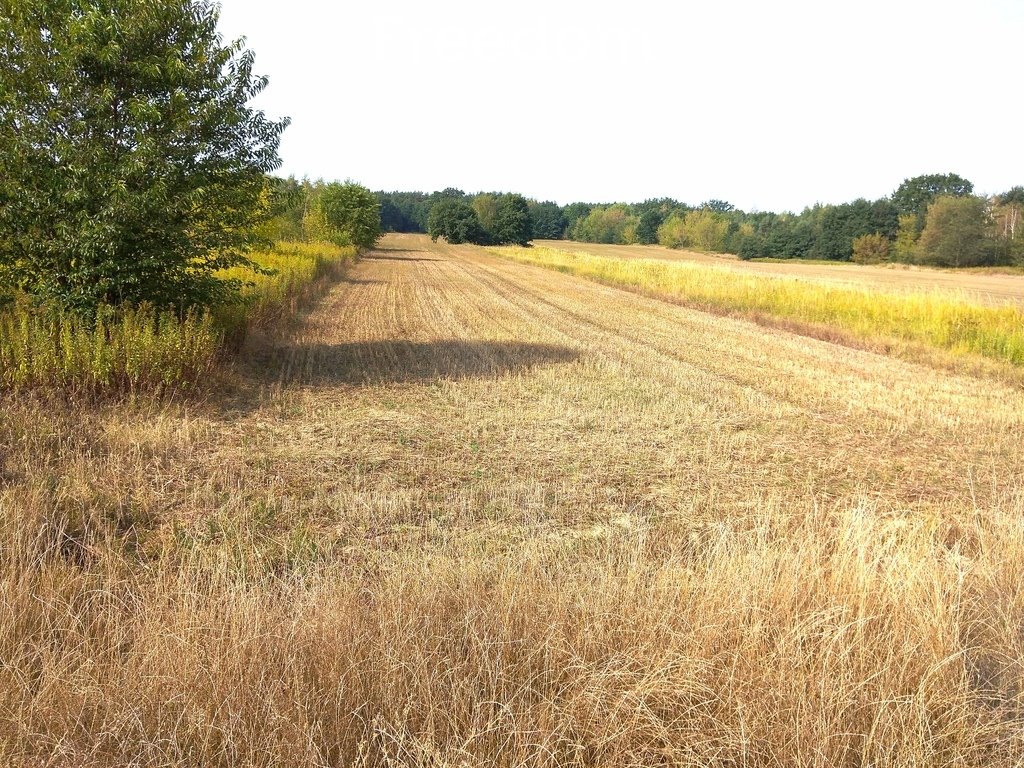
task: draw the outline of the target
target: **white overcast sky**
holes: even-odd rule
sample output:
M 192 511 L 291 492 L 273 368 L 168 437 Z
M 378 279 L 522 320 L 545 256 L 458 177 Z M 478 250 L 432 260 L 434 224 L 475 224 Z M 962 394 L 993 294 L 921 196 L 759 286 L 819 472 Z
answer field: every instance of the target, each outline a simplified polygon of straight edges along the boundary
M 953 171 L 973 181 L 977 192 L 997 193 L 1024 182 L 1020 137 L 1024 111 L 1020 68 L 1024 57 L 1024 0 L 803 0 L 696 2 L 518 0 L 514 2 L 415 1 L 222 0 L 221 30 L 226 37 L 245 36 L 270 84 L 256 103 L 270 115 L 293 118 L 281 145 L 282 174 L 353 180 L 375 189 L 432 190 L 453 186 L 469 191 L 515 191 L 541 200 L 607 202 L 668 196 L 693 204 L 719 197 L 748 210 L 799 210 L 816 202 L 835 203 L 887 195 L 907 176 Z

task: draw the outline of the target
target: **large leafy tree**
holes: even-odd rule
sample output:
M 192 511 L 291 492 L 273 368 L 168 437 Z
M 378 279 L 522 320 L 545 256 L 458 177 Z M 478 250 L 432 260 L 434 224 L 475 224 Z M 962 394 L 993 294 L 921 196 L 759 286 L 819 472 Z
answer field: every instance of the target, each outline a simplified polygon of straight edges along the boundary
M 533 228 L 532 234 L 534 239 L 560 239 L 564 236 L 565 222 L 561 210 L 556 203 L 548 201 L 538 203 L 530 201 L 530 216 Z
M 242 41 L 224 42 L 217 32 L 218 6 L 207 0 L 0 0 L 0 279 L 40 297 L 89 312 L 101 303 L 144 302 L 180 307 L 209 304 L 229 299 L 237 285 L 217 278 L 219 269 L 250 263 L 245 254 L 262 237 L 256 225 L 268 214 L 266 174 L 280 165 L 277 150 L 287 120 L 273 121 L 247 104 L 268 82 L 253 74 L 253 56 Z
M 657 208 L 648 208 L 640 213 L 637 226 L 637 242 L 644 244 L 652 244 L 658 242 L 658 230 L 666 218 L 663 213 Z
M 965 267 L 982 265 L 990 260 L 989 244 L 986 238 L 986 202 L 983 198 L 975 197 L 940 196 L 928 207 L 925 226 L 915 248 L 915 260 L 920 263 L 952 267 Z
M 365 187 L 351 182 L 343 184 L 331 182 L 317 191 L 311 204 L 326 227 L 326 238 L 341 244 L 349 244 L 364 248 L 370 248 L 375 244 L 381 233 L 380 204 L 375 194 Z
M 533 228 L 527 201 L 521 194 L 506 194 L 499 198 L 491 234 L 494 241 L 500 244 L 512 244 L 524 246 L 528 244 L 532 237 Z
M 924 225 L 925 216 L 930 203 L 940 196 L 964 197 L 973 194 L 973 183 L 956 174 L 931 174 L 905 179 L 891 196 L 892 202 L 896 205 L 899 215 L 914 215 L 917 219 L 919 232 Z
M 431 208 L 428 220 L 428 232 L 434 242 L 440 237 L 453 244 L 486 242 L 487 236 L 480 223 L 476 213 L 469 203 L 452 195 L 437 203 Z
M 859 199 L 850 203 L 822 208 L 820 212 L 820 228 L 812 252 L 818 258 L 834 260 L 850 260 L 853 255 L 853 244 L 856 239 L 869 234 L 880 234 L 889 239 L 895 238 L 899 220 L 896 206 L 890 201 L 884 199 L 872 202 L 863 199 Z

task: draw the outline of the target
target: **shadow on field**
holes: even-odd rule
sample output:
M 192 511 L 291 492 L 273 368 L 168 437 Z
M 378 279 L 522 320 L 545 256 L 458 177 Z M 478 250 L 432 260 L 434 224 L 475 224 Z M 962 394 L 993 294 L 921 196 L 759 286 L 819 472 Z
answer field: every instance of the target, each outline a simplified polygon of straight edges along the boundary
M 377 384 L 427 382 L 443 379 L 491 378 L 510 373 L 522 372 L 538 365 L 572 362 L 579 357 L 579 352 L 572 348 L 554 345 L 491 341 L 443 340 L 428 342 L 414 342 L 403 340 L 389 340 L 359 343 L 295 345 L 278 349 L 278 364 L 270 368 L 282 381 L 305 384 Z
M 408 248 L 390 248 L 387 246 L 382 246 L 373 250 L 365 256 L 360 257 L 362 261 L 441 261 L 431 256 L 425 256 L 426 251 L 422 251 Z
M 381 255 L 379 250 L 373 252 L 369 255 L 361 257 L 361 260 L 368 261 L 378 261 L 382 260 L 387 261 L 422 262 L 432 262 L 439 261 L 439 259 L 412 255 L 405 256 L 391 255 Z M 423 253 L 420 251 L 415 251 L 392 249 L 385 250 L 392 250 L 396 253 L 409 254 Z

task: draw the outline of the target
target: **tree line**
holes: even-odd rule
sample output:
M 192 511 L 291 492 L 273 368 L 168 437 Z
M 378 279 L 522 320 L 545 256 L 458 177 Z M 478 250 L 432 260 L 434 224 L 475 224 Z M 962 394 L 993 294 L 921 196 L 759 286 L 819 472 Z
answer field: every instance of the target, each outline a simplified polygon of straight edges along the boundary
M 992 197 L 975 196 L 972 183 L 955 173 L 922 175 L 904 180 L 891 195 L 874 201 L 859 199 L 849 203 L 811 206 L 800 213 L 745 212 L 722 200 L 710 200 L 696 207 L 666 197 L 637 203 L 594 204 L 578 202 L 563 206 L 502 193 L 467 194 L 454 188 L 428 194 L 419 192 L 378 192 L 382 226 L 386 231 L 423 232 L 455 242 L 491 243 L 522 242 L 534 239 L 561 239 L 610 244 L 649 244 L 736 254 L 745 259 L 766 257 L 874 263 L 897 262 L 955 267 L 1024 264 L 1024 186 Z M 517 212 L 516 228 L 508 228 L 498 212 L 510 208 L 514 199 Z
M 268 271 L 249 256 L 278 238 L 313 239 L 368 248 L 380 233 L 379 204 L 375 195 L 359 185 L 274 179 L 270 174 L 279 167 L 278 145 L 289 120 L 271 120 L 248 103 L 267 86 L 267 79 L 253 73 L 254 57 L 241 41 L 224 41 L 218 31 L 219 5 L 211 0 L 21 0 L 0 5 L 0 303 L 16 294 L 94 318 L 102 306 L 147 305 L 181 312 L 238 301 L 243 284 L 226 273 Z

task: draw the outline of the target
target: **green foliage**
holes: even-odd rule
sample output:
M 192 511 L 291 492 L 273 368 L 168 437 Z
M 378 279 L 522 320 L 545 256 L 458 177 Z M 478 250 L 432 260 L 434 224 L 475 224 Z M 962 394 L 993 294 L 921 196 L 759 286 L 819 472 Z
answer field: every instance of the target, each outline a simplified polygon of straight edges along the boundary
M 99 395 L 124 392 L 151 393 L 198 388 L 211 372 L 225 349 L 225 339 L 237 345 L 249 327 L 277 328 L 298 310 L 298 300 L 333 266 L 355 257 L 355 247 L 342 249 L 323 244 L 281 243 L 272 250 L 253 254 L 254 267 L 237 266 L 217 276 L 244 285 L 242 302 L 219 307 L 216 311 L 188 310 L 183 313 L 159 310 L 150 305 L 100 305 L 90 318 L 57 305 L 40 305 L 24 295 L 0 307 L 0 389 L 35 389 Z
M 973 183 L 956 174 L 928 174 L 904 180 L 891 197 L 900 215 L 915 215 L 919 234 L 923 226 L 926 212 L 930 204 L 940 196 L 952 196 L 957 197 L 970 196 L 973 192 Z
M 380 208 L 376 195 L 366 188 L 348 181 L 344 184 L 329 183 L 315 191 L 309 208 L 314 212 L 313 226 L 319 228 L 321 236 L 317 238 L 340 246 L 351 245 L 364 249 L 372 248 L 381 234 Z
M 657 242 L 664 247 L 673 248 L 680 248 L 686 244 L 685 214 L 674 213 L 662 222 L 657 231 Z
M 897 235 L 892 245 L 890 257 L 894 262 L 913 263 L 916 246 L 920 233 L 916 214 L 905 214 L 899 216 L 899 222 Z
M 499 195 L 488 193 L 484 193 L 476 196 L 471 202 L 471 206 L 476 214 L 478 220 L 485 231 L 492 233 L 495 231 L 499 208 Z
M 964 197 L 940 196 L 935 199 L 928 208 L 924 227 L 914 252 L 914 259 L 916 263 L 950 267 L 965 267 L 982 265 L 992 260 L 986 240 L 986 201 L 982 198 L 971 196 Z
M 564 235 L 566 226 L 562 211 L 556 203 L 547 201 L 538 203 L 533 201 L 528 201 L 530 214 L 533 230 L 531 239 L 561 239 Z
M 807 251 L 814 258 L 829 260 L 851 260 L 854 240 L 865 235 L 878 233 L 888 239 L 895 237 L 898 229 L 898 212 L 896 207 L 891 201 L 884 199 L 872 202 L 863 199 L 859 199 L 851 203 L 833 206 L 826 206 L 821 209 L 819 230 L 813 244 Z
M 880 233 L 872 233 L 858 237 L 853 241 L 852 252 L 852 261 L 861 264 L 877 264 L 889 261 L 891 241 Z
M 515 194 L 506 194 L 499 198 L 493 226 L 490 230 L 490 240 L 496 244 L 511 244 L 524 246 L 531 240 L 533 228 L 528 205 L 526 200 L 523 196 Z
M 381 207 L 381 221 L 382 231 L 391 232 L 427 232 L 428 218 L 431 205 L 431 197 L 421 192 L 377 192 Z
M 996 201 L 997 205 L 1015 205 L 1024 207 L 1024 186 L 1015 186 L 1006 192 L 997 196 Z
M 274 122 L 246 104 L 266 86 L 266 79 L 252 75 L 253 57 L 240 41 L 224 44 L 217 31 L 218 6 L 208 0 L 19 0 L 0 7 L 0 281 L 62 306 L 90 313 L 105 304 L 148 302 L 159 307 L 205 306 L 230 300 L 241 286 L 214 277 L 222 269 L 251 263 L 245 255 L 262 238 L 258 227 L 267 214 L 265 174 L 278 166 L 277 146 L 287 121 Z
M 664 214 L 658 208 L 648 208 L 640 214 L 636 230 L 637 241 L 642 244 L 653 244 L 658 242 L 658 231 L 664 220 Z
M 304 236 L 302 219 L 307 195 L 307 183 L 299 181 L 292 176 L 286 179 L 271 177 L 267 180 L 267 198 L 270 218 L 266 224 L 264 232 L 266 240 L 273 242 L 284 240 L 301 240 Z
M 470 204 L 455 196 L 443 199 L 431 208 L 428 221 L 428 233 L 434 242 L 441 236 L 450 244 L 473 243 L 486 243 L 487 236 Z
M 703 251 L 718 252 L 723 249 L 725 240 L 729 225 L 728 219 L 710 209 L 702 209 L 686 214 L 684 221 L 684 229 L 686 245 Z
M 743 260 L 749 260 L 762 257 L 766 254 L 766 247 L 764 237 L 755 233 L 742 236 L 737 253 L 738 257 Z
M 578 220 L 586 218 L 595 206 L 588 203 L 577 202 L 567 205 L 562 209 L 562 213 L 565 223 L 565 232 L 572 238 Z
M 630 215 L 625 205 L 613 205 L 605 207 L 599 206 L 595 207 L 583 218 L 577 220 L 570 232 L 571 238 L 578 241 L 613 244 L 623 244 L 628 242 L 627 229 L 631 227 L 635 234 L 638 217 Z
M 717 213 L 727 214 L 732 212 L 736 209 L 734 205 L 725 201 L 714 199 L 705 202 L 701 207 L 704 209 Z
M 672 248 L 689 247 L 707 251 L 717 252 L 723 249 L 730 222 L 726 217 L 706 208 L 682 214 L 674 213 L 667 218 L 658 229 L 658 242 L 663 246 Z
M 1024 264 L 1024 188 L 1014 188 L 1022 193 L 1018 196 L 1009 194 L 999 196 L 991 211 L 991 236 L 994 261 L 999 264 Z

